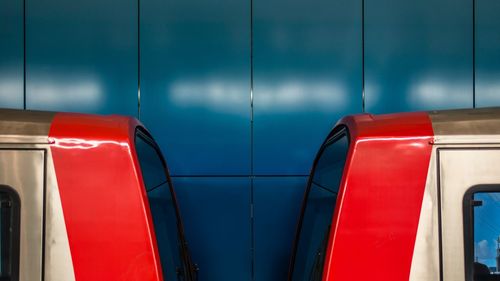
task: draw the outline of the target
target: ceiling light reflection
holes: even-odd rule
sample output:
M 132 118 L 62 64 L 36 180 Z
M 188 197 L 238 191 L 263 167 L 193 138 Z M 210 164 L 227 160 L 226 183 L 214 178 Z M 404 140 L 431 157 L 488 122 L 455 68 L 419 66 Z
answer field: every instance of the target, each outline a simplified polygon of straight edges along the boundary
M 92 79 L 88 77 L 82 78 L 37 79 L 30 81 L 28 85 L 28 100 L 30 104 L 34 105 L 38 108 L 64 110 L 70 110 L 77 107 L 79 111 L 94 111 L 104 104 L 104 92 L 100 82 L 96 79 Z
M 258 110 L 271 112 L 282 111 L 311 110 L 321 109 L 320 110 L 345 107 L 348 102 L 344 85 L 342 83 L 318 79 L 317 80 L 311 79 L 307 80 L 301 79 L 282 79 L 278 81 L 262 81 L 255 85 L 253 93 L 254 99 L 254 105 Z M 172 102 L 181 107 L 200 107 L 211 108 L 222 112 L 238 114 L 247 114 L 241 109 L 250 104 L 250 86 L 248 82 L 244 80 L 200 79 L 193 79 L 191 80 L 182 80 L 176 81 L 169 86 L 167 93 Z
M 472 85 L 468 79 L 444 79 L 430 78 L 428 79 L 424 79 L 410 86 L 410 93 L 408 102 L 415 104 L 422 108 L 446 108 L 459 106 L 460 107 L 469 104 L 472 106 Z
M 23 104 L 22 105 L 23 99 L 23 80 L 16 76 L 12 77 L 5 76 L 0 78 L 0 103 L 3 107 L 7 107 L 22 108 Z

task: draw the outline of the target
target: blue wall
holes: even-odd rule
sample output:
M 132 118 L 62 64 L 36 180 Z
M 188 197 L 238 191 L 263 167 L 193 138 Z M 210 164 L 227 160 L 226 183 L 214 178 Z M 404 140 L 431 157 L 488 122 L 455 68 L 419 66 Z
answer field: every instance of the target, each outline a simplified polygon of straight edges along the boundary
M 118 113 L 132 115 L 137 113 L 138 64 L 137 21 L 137 2 L 132 0 L 114 1 L 88 0 L 76 1 L 45 0 L 41 1 L 26 1 L 26 8 L 26 109 L 75 111 L 95 113 Z
M 366 111 L 374 113 L 425 110 L 449 108 L 465 108 L 473 106 L 473 17 L 471 0 L 422 0 L 418 1 L 379 0 L 365 2 L 365 97 Z
M 24 86 L 24 54 L 23 23 L 23 5 L 22 1 L 15 1 L 1 0 L 0 3 L 0 106 L 5 107 L 22 109 L 24 102 L 23 88 Z
M 200 266 L 200 280 L 282 280 L 286 276 L 291 246 L 307 176 L 317 149 L 337 119 L 344 115 L 363 112 L 382 113 L 404 111 L 491 106 L 500 105 L 500 5 L 497 0 L 375 0 L 371 1 L 355 0 L 252 0 L 242 1 L 220 0 L 126 0 L 117 2 L 109 0 L 66 1 L 60 0 L 26 1 L 0 0 L 0 103 L 1 107 L 134 115 L 152 131 L 166 156 L 175 184 L 188 238 L 194 259 Z
M 500 17 L 497 15 L 500 10 L 500 1 L 490 0 L 482 0 L 476 2 L 476 18 L 475 31 L 476 35 L 475 46 L 475 86 L 476 106 L 483 107 L 500 105 L 500 27 Z
M 361 2 L 349 0 L 326 1 L 322 0 L 270 0 L 266 1 L 254 1 L 253 32 L 254 36 L 253 61 L 253 102 L 253 141 L 254 173 L 261 175 L 304 175 L 308 173 L 317 149 L 336 120 L 342 116 L 351 113 L 358 113 L 362 111 L 362 94 Z

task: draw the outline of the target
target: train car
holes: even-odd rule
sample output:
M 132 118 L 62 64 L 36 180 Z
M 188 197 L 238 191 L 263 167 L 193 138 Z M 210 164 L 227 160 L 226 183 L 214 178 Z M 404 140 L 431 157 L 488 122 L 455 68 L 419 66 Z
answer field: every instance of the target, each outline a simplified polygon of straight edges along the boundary
M 451 281 L 500 280 L 500 248 L 499 244 L 500 226 L 500 108 L 440 111 L 379 115 L 362 114 L 342 118 L 328 136 L 318 152 L 309 179 L 293 249 L 288 280 L 316 280 L 335 281 L 368 280 L 374 281 L 429 280 Z
M 14 281 L 53 280 L 67 281 L 76 280 L 146 280 L 150 281 L 196 280 L 196 268 L 191 261 L 184 236 L 183 226 L 165 161 L 158 146 L 143 125 L 134 118 L 114 115 L 105 116 L 68 113 L 10 110 L 0 110 L 0 254 L 0 280 Z

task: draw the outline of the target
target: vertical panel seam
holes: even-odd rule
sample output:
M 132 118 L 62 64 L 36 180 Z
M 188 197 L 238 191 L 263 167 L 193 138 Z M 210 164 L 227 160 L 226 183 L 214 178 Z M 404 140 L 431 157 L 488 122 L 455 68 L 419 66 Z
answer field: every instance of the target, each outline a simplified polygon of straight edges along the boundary
M 436 168 L 437 168 L 436 172 L 437 178 L 437 197 L 438 219 L 438 232 L 439 250 L 438 248 L 439 256 L 439 281 L 443 281 L 443 257 L 442 234 L 442 225 L 441 196 L 441 180 L 440 157 L 440 150 L 439 147 L 436 151 L 436 159 L 437 163 Z
M 137 118 L 140 120 L 141 95 L 141 57 L 140 30 L 140 0 L 137 0 L 137 50 L 138 48 L 137 55 L 137 65 L 138 75 L 137 80 L 138 78 L 137 91 Z
M 47 157 L 48 157 L 47 153 L 48 153 L 47 149 L 44 149 L 43 152 L 43 166 L 43 188 L 42 213 L 43 211 L 42 220 L 42 257 L 41 266 L 42 264 L 41 271 L 41 280 L 44 281 L 45 279 L 45 266 L 46 244 L 46 233 L 47 213 L 46 208 L 47 204 Z
M 253 176 L 254 172 L 254 135 L 253 137 L 254 129 L 254 96 L 253 92 L 254 84 L 254 73 L 253 50 L 253 0 L 250 0 L 250 165 L 250 175 Z
M 26 110 L 26 72 L 26 23 L 26 0 L 23 0 L 23 109 Z
M 253 0 L 250 0 L 250 220 L 251 242 L 250 249 L 251 275 L 250 279 L 253 281 L 255 280 L 255 237 L 254 214 L 254 97 L 253 93 L 254 83 L 254 75 L 253 40 Z
M 250 165 L 250 175 L 253 176 L 254 172 L 254 135 L 253 137 L 254 129 L 254 96 L 253 92 L 254 82 L 254 76 L 253 53 L 253 0 L 250 0 Z
M 363 0 L 361 2 L 361 22 L 361 35 L 362 55 L 362 112 L 365 113 L 366 111 L 365 98 L 366 100 L 365 93 L 365 29 L 364 31 L 365 25 L 365 18 L 364 20 L 365 14 L 365 1 Z
M 476 50 L 475 52 L 476 44 L 476 36 L 475 32 L 476 28 L 475 10 L 476 2 L 475 0 L 472 0 L 472 51 L 472 56 L 473 84 L 473 108 L 476 108 L 476 56 Z

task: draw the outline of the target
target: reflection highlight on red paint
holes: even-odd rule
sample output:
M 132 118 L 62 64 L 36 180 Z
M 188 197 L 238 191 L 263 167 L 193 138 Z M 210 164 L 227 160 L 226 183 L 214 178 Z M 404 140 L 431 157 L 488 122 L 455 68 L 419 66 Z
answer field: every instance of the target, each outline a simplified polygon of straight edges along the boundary
M 48 141 L 56 146 L 56 147 L 66 149 L 89 149 L 96 148 L 102 145 L 116 145 L 129 148 L 129 144 L 126 142 L 111 141 L 107 140 L 108 141 L 94 140 L 87 140 L 75 138 L 67 138 L 55 139 L 53 138 Z

